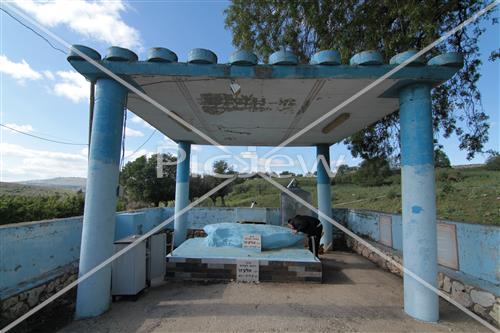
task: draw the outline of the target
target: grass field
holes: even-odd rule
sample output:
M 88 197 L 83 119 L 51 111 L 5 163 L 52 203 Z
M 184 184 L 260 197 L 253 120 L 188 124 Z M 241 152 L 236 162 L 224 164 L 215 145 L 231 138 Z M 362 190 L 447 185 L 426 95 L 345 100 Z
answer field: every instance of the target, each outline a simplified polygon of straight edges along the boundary
M 473 223 L 500 225 L 500 171 L 489 171 L 482 168 L 471 168 L 469 169 L 436 169 L 436 190 L 438 218 Z M 332 184 L 332 205 L 336 208 L 353 208 L 374 210 L 395 213 L 401 213 L 401 187 L 399 174 L 395 174 L 387 181 L 391 184 L 382 186 L 370 187 L 353 184 Z M 253 200 L 257 201 L 259 207 L 279 207 L 279 190 L 263 179 L 249 179 L 243 183 L 234 186 L 232 191 L 225 200 L 227 206 L 249 206 Z M 301 188 L 311 192 L 314 206 L 316 206 L 316 179 L 301 177 L 297 179 Z M 286 186 L 291 179 L 275 179 L 280 183 Z M 211 206 L 211 201 L 207 200 L 202 205 Z
M 500 171 L 489 171 L 482 168 L 471 168 L 467 169 L 436 169 L 436 177 L 438 218 L 473 223 L 496 225 L 500 226 Z M 395 213 L 401 213 L 401 188 L 399 172 L 395 172 L 387 181 L 387 185 L 373 187 L 350 183 L 332 184 L 333 208 L 353 208 L 374 210 Z M 225 200 L 226 206 L 235 207 L 249 207 L 252 201 L 257 201 L 259 207 L 279 207 L 279 190 L 262 178 L 246 179 L 243 183 L 232 186 L 232 190 Z M 69 198 L 74 196 L 75 192 L 67 189 L 58 189 L 10 183 L 0 183 L 0 195 L 13 196 L 45 196 L 58 195 Z M 313 203 L 316 207 L 316 179 L 312 177 L 298 177 L 297 180 L 300 187 L 312 194 Z M 290 178 L 274 179 L 285 186 L 290 182 Z M 207 200 L 200 205 L 208 207 L 213 205 L 212 200 Z M 219 198 L 218 206 L 222 205 Z

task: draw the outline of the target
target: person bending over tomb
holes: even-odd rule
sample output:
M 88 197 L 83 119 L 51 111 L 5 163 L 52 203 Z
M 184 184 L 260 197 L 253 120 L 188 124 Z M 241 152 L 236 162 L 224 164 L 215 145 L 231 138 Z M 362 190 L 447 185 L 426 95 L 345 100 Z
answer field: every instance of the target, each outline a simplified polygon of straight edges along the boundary
M 288 220 L 288 226 L 295 232 L 301 232 L 307 235 L 309 242 L 309 250 L 317 257 L 319 252 L 321 235 L 322 237 L 323 228 L 320 221 L 316 218 L 309 216 L 301 215 L 297 215 L 293 218 Z

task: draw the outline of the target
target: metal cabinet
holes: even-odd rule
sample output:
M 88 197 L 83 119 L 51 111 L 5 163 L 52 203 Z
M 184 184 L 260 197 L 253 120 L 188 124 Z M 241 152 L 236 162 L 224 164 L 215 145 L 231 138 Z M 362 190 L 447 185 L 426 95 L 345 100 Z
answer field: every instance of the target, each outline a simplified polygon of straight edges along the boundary
M 146 241 L 143 241 L 130 250 L 113 261 L 112 266 L 112 296 L 134 296 L 140 293 L 146 286 Z M 119 251 L 135 241 L 135 240 L 141 236 L 134 235 L 115 241 L 115 253 Z
M 163 232 L 152 235 L 148 240 L 147 253 L 148 253 L 147 268 L 147 280 L 149 285 L 151 281 L 156 278 L 164 278 L 166 269 L 166 250 L 167 246 L 166 241 L 166 233 Z

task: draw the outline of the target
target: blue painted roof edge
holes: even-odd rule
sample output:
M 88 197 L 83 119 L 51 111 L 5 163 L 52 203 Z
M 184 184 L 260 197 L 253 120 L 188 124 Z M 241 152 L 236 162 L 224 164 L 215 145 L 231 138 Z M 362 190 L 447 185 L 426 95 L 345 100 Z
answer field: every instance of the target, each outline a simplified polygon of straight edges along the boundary
M 346 79 L 377 78 L 385 74 L 395 67 L 395 65 L 359 66 L 340 65 L 336 66 L 321 66 L 308 64 L 292 66 L 266 65 L 241 66 L 226 64 L 198 64 L 136 61 L 138 62 L 118 62 L 102 60 L 97 62 L 118 75 L 145 75 L 199 77 L 228 78 L 247 78 L 264 79 L 295 78 L 299 79 L 308 78 L 312 79 L 319 78 L 331 78 Z M 448 66 L 422 66 L 416 67 L 408 66 L 403 68 L 391 77 L 395 79 L 406 79 L 418 81 L 429 81 L 435 85 L 444 82 L 452 77 L 460 68 Z M 80 73 L 92 81 L 106 75 L 93 65 L 83 60 L 70 60 L 70 64 Z

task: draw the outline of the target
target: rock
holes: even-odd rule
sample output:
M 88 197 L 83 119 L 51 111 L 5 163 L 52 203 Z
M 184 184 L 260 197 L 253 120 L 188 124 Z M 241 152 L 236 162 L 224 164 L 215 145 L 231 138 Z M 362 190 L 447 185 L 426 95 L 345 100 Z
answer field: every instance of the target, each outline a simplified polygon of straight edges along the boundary
M 488 318 L 488 312 L 485 308 L 478 304 L 474 304 L 473 309 L 474 312 L 479 315 L 483 318 Z
M 451 295 L 453 299 L 454 299 L 461 304 L 466 307 L 470 307 L 473 303 L 471 298 L 469 294 L 465 291 L 465 288 L 463 284 L 457 281 L 453 281 L 452 286 L 452 290 Z
M 33 307 L 39 303 L 39 299 L 40 295 L 45 288 L 45 284 L 41 286 L 37 287 L 30 290 L 28 296 L 27 302 L 29 307 Z
M 490 316 L 495 320 L 497 324 L 500 324 L 500 307 L 499 303 L 495 303 L 493 306 L 492 310 L 489 313 Z
M 442 289 L 443 288 L 444 280 L 444 274 L 441 272 L 439 272 L 438 275 L 438 289 Z
M 477 290 L 473 289 L 470 294 L 472 301 L 482 306 L 483 307 L 489 307 L 495 304 L 495 296 L 489 292 Z
M 374 255 L 373 261 L 374 259 L 374 261 L 379 267 L 384 268 L 385 266 L 385 260 L 381 257 L 378 255 Z
M 28 292 L 23 292 L 18 295 L 20 301 L 22 301 L 26 300 L 28 296 Z
M 47 293 L 51 293 L 55 288 L 55 284 L 56 284 L 55 280 L 52 280 L 47 286 L 46 291 Z
M 5 311 L 17 303 L 18 303 L 18 296 L 13 296 L 3 301 L 2 306 L 2 311 Z
M 27 304 L 23 302 L 19 302 L 12 307 L 11 306 L 9 313 L 11 318 L 18 318 L 29 310 L 29 308 Z
M 452 292 L 451 291 L 451 288 L 452 284 L 450 278 L 447 276 L 445 276 L 443 280 L 443 283 L 442 290 L 448 293 Z
M 452 291 L 464 291 L 465 289 L 463 284 L 457 281 L 453 281 L 452 284 Z

